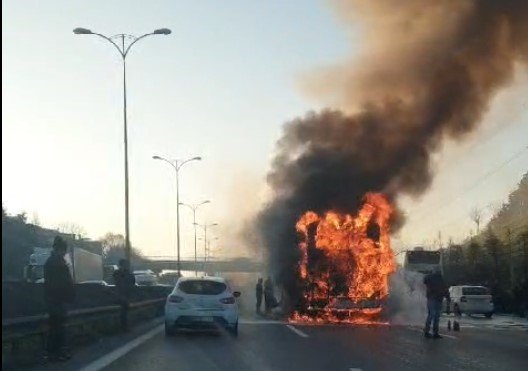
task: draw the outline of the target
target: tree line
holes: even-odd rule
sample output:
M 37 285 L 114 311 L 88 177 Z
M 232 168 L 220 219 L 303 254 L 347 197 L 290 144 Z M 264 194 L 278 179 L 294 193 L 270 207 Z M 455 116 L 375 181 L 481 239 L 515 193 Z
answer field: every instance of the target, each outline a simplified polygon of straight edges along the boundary
M 493 294 L 496 309 L 501 311 L 525 313 L 528 308 L 528 172 L 523 177 L 516 190 L 510 194 L 507 202 L 502 205 L 482 231 L 475 235 L 468 238 L 461 244 L 451 244 L 446 248 L 442 249 L 442 259 L 445 277 L 450 285 L 459 284 L 466 284 L 483 285 L 489 288 Z

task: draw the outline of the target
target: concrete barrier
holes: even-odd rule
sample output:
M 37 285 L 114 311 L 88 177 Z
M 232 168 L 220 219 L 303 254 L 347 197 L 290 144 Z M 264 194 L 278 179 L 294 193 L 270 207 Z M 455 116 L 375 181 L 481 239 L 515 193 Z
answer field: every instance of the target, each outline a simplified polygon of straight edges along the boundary
M 7 314 L 17 314 L 12 311 L 3 312 L 2 325 L 2 369 L 16 368 L 37 363 L 43 359 L 48 327 L 47 321 L 48 317 L 44 312 L 45 308 L 43 301 L 40 302 L 34 291 L 38 291 L 38 288 L 32 287 L 30 291 L 26 291 L 21 295 L 17 295 L 15 302 L 19 305 L 30 302 L 34 303 L 33 308 L 20 307 L 20 311 L 31 315 L 3 317 Z M 92 297 L 93 301 L 85 300 L 78 301 L 68 312 L 67 331 L 67 344 L 74 346 L 85 344 L 103 336 L 118 332 L 120 328 L 119 314 L 120 308 L 115 302 L 115 295 L 99 288 L 89 292 L 93 289 L 82 289 L 83 293 Z M 129 322 L 132 325 L 163 315 L 164 305 L 169 289 L 165 287 L 138 287 L 132 298 L 129 313 Z M 13 295 L 3 298 L 3 302 L 13 299 Z M 97 302 L 100 306 L 93 306 L 93 302 Z M 33 296 L 27 296 L 28 292 L 32 292 Z M 91 308 L 85 305 L 92 304 Z M 20 290 L 23 285 L 18 285 Z M 81 307 L 84 303 L 85 307 Z

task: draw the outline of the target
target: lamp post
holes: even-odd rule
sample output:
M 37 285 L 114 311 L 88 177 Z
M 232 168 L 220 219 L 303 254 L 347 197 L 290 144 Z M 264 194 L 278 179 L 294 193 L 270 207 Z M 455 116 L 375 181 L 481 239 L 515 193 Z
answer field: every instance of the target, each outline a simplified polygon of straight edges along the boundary
M 218 249 L 217 249 L 214 251 L 211 250 L 211 241 L 218 241 L 219 239 L 220 238 L 216 237 L 211 240 L 210 238 L 207 243 L 208 245 L 208 247 L 206 255 L 206 261 L 210 258 L 212 257 L 212 252 L 216 252 L 220 250 Z
M 198 204 L 190 204 L 180 203 L 180 205 L 188 207 L 193 213 L 193 217 L 194 237 L 194 248 L 195 256 L 194 254 L 195 260 L 195 276 L 197 276 L 197 235 L 196 226 L 197 228 L 196 219 L 196 210 L 201 206 L 205 204 L 211 203 L 211 201 L 210 200 L 206 200 Z
M 203 224 L 194 223 L 198 226 L 204 229 L 204 272 L 205 270 L 205 266 L 207 258 L 207 230 L 209 227 L 218 226 L 218 223 L 206 224 L 201 225 Z
M 125 181 L 125 257 L 130 263 L 131 252 L 129 218 L 129 183 L 128 160 L 128 137 L 127 114 L 127 101 L 126 78 L 126 58 L 132 46 L 136 44 L 140 40 L 153 35 L 167 35 L 171 34 L 171 30 L 167 28 L 158 29 L 138 37 L 131 35 L 123 34 L 119 34 L 109 37 L 99 33 L 94 32 L 88 29 L 78 27 L 73 30 L 74 34 L 79 35 L 93 35 L 98 36 L 112 44 L 118 51 L 122 58 L 123 64 L 123 107 L 124 129 L 124 159 Z
M 194 157 L 184 160 L 169 160 L 165 158 L 158 156 L 153 156 L 153 159 L 163 161 L 167 163 L 173 167 L 175 171 L 176 175 L 176 185 L 177 207 L 177 224 L 176 228 L 177 234 L 177 267 L 178 275 L 181 276 L 180 248 L 180 234 L 179 211 L 180 202 L 179 199 L 179 172 L 182 167 L 186 164 L 192 161 L 200 161 L 202 158 L 198 156 Z
M 207 259 L 212 257 L 211 242 L 212 241 L 218 241 L 219 239 L 218 237 L 214 237 L 216 238 L 206 240 L 201 238 L 199 239 L 206 241 L 207 247 L 206 251 L 205 252 L 204 262 L 203 269 L 205 272 L 206 268 Z M 213 251 L 215 252 L 219 251 L 222 249 L 217 249 Z

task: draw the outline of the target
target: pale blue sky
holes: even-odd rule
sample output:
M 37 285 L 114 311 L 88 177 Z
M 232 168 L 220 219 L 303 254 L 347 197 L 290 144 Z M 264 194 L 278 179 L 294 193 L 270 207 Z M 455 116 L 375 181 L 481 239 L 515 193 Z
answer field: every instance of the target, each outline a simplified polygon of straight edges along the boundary
M 120 58 L 111 46 L 95 36 L 75 36 L 71 30 L 79 25 L 109 35 L 125 32 L 139 35 L 160 27 L 172 28 L 173 35 L 149 38 L 136 45 L 128 58 L 129 131 L 131 186 L 131 235 L 133 243 L 149 255 L 173 254 L 175 238 L 174 227 L 175 208 L 174 177 L 168 166 L 150 159 L 153 153 L 176 158 L 199 155 L 205 159 L 182 170 L 181 199 L 190 203 L 210 198 L 214 203 L 203 207 L 198 220 L 222 224 L 216 233 L 223 254 L 236 254 L 243 246 L 236 233 L 244 218 L 257 208 L 265 194 L 265 176 L 282 123 L 321 104 L 307 99 L 298 89 L 300 76 L 337 62 L 359 50 L 362 34 L 344 28 L 336 19 L 326 1 L 65 1 L 2 1 L 2 94 L 2 201 L 10 212 L 38 213 L 41 223 L 52 227 L 64 222 L 73 222 L 84 227 L 90 237 L 97 238 L 109 231 L 123 232 L 122 107 Z M 510 156 L 528 140 L 528 109 L 525 74 L 520 76 L 516 85 L 498 98 L 481 131 L 462 146 L 451 146 L 438 157 L 439 176 L 431 192 L 422 201 L 403 203 L 409 209 L 421 213 L 464 189 Z M 436 226 L 447 223 L 449 218 L 464 220 L 469 208 L 504 198 L 528 167 L 528 155 L 524 154 L 471 192 L 471 196 L 449 208 L 449 214 L 424 223 L 422 218 L 412 219 L 396 244 L 403 245 L 434 238 Z M 183 256 L 191 256 L 193 249 L 190 213 L 182 209 Z M 444 235 L 462 235 L 463 222 L 445 226 Z M 514 123 L 502 129 L 503 122 Z

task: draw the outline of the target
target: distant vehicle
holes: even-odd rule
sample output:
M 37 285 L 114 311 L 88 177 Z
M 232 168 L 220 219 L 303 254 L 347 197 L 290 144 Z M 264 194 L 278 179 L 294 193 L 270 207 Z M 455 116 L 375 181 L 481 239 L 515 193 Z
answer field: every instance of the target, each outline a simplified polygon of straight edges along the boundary
M 172 288 L 175 285 L 179 277 L 183 275 L 184 274 L 179 275 L 177 271 L 171 271 L 162 271 L 159 276 L 159 282 L 166 285 L 170 285 Z
M 103 280 L 111 284 L 115 284 L 114 280 L 113 275 L 116 270 L 118 270 L 118 266 L 116 265 L 104 265 L 103 268 Z
M 137 287 L 138 286 L 153 286 L 157 285 L 158 281 L 156 276 L 153 271 L 149 270 L 138 270 L 133 272 L 133 273 L 135 277 Z
M 428 274 L 433 272 L 436 268 L 442 269 L 441 257 L 441 253 L 439 251 L 435 251 L 425 250 L 420 247 L 418 247 L 410 251 L 406 251 L 405 255 L 404 264 L 404 269 L 407 271 L 416 272 L 424 274 Z
M 70 248 L 65 256 L 65 260 L 71 272 L 74 282 L 77 283 L 90 280 L 103 280 L 103 269 L 102 256 L 85 250 L 80 248 Z M 24 277 L 26 281 L 31 282 L 43 281 L 44 273 L 44 264 L 51 254 L 52 249 L 35 247 L 29 258 L 29 263 L 24 268 Z
M 174 335 L 176 330 L 180 328 L 194 329 L 197 328 L 218 328 L 219 326 L 225 328 L 234 336 L 238 336 L 238 325 L 239 311 L 236 299 L 240 296 L 240 292 L 233 292 L 225 279 L 218 277 L 182 277 L 178 281 L 174 289 L 167 299 L 165 309 L 165 331 L 167 336 Z
M 488 318 L 492 317 L 494 310 L 493 298 L 488 289 L 483 286 L 451 286 L 449 289 L 450 296 L 451 298 L 449 310 L 455 313 L 455 315 L 461 315 L 462 313 L 469 314 L 483 314 Z

